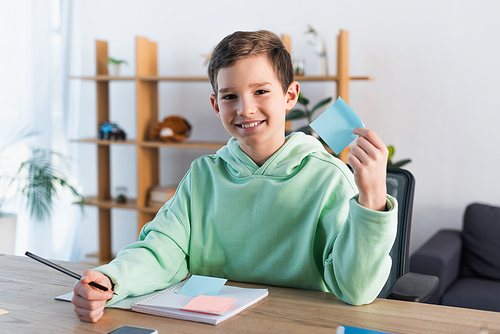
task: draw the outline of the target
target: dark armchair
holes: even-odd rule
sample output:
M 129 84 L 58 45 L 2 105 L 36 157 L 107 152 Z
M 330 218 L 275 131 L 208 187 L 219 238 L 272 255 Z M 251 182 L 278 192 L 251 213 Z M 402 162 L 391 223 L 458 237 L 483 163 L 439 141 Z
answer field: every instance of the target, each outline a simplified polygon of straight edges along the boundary
M 436 292 L 426 301 L 430 303 L 500 312 L 500 207 L 476 203 L 468 206 L 464 215 L 462 231 L 454 230 L 441 230 L 411 256 L 410 263 L 410 272 L 434 275 L 440 278 L 440 285 Z

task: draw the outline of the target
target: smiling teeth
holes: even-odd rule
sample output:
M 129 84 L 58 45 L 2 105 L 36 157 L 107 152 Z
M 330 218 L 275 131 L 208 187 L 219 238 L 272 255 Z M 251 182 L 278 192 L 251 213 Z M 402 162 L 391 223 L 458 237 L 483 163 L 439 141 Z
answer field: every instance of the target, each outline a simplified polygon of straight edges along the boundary
M 255 126 L 261 123 L 262 122 L 252 122 L 254 123 L 242 124 L 241 123 L 241 127 L 244 128 L 250 128 Z

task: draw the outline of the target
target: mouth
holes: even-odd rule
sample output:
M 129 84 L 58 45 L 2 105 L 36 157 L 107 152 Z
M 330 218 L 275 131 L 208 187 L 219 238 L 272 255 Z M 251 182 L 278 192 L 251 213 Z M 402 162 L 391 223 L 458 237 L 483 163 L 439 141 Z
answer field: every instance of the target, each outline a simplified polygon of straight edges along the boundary
M 247 129 L 255 127 L 263 123 L 264 121 L 263 119 L 262 121 L 258 121 L 246 123 L 236 124 L 235 125 L 240 128 Z

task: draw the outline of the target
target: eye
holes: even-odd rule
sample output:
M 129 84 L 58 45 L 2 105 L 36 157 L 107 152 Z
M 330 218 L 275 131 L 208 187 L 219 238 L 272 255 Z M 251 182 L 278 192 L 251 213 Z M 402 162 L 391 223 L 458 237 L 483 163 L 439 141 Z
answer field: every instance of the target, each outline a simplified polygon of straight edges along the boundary
M 257 90 L 256 93 L 256 95 L 261 95 L 266 93 L 269 91 L 265 90 L 261 89 L 262 90 Z
M 228 94 L 223 96 L 222 95 L 222 100 L 231 100 L 236 98 L 236 95 L 232 94 Z

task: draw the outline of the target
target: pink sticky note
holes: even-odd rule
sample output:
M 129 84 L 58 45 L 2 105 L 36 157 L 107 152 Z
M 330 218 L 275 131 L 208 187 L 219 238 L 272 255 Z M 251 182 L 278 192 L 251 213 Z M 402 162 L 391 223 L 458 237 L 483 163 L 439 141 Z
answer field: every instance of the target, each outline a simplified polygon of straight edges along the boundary
M 206 313 L 216 315 L 220 315 L 226 311 L 229 306 L 237 300 L 232 298 L 219 297 L 215 296 L 199 295 L 193 299 L 180 310 L 193 312 Z

